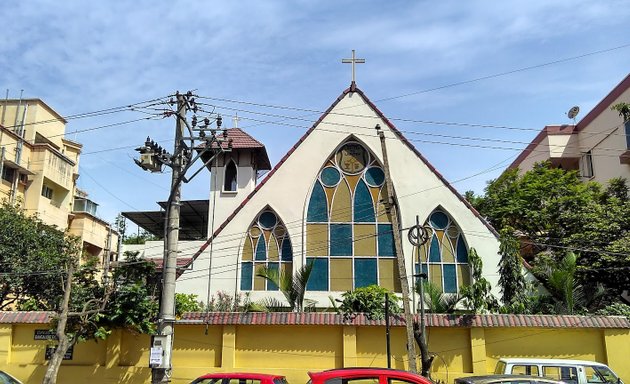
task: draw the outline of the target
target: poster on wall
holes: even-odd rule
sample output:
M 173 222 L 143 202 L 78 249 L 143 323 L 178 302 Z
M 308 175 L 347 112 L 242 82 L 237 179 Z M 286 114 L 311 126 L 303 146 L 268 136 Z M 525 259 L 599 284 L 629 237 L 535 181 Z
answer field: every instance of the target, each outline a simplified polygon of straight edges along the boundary
M 45 360 L 50 360 L 52 356 L 56 349 L 56 346 L 46 346 L 45 355 Z M 72 360 L 73 358 L 73 352 L 74 346 L 71 346 L 66 352 L 63 357 L 63 360 Z

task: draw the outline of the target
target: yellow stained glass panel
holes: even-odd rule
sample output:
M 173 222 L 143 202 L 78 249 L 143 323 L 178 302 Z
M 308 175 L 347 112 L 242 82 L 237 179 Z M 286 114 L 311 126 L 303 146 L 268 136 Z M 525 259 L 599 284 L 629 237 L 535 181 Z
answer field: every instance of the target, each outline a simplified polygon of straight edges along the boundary
M 253 259 L 253 249 L 251 240 L 249 236 L 246 236 L 244 243 L 242 254 L 241 256 L 243 261 L 252 261 Z
M 351 191 L 354 191 L 359 180 L 359 175 L 355 175 L 349 176 L 351 175 L 346 175 L 346 180 L 347 180 Z
M 379 265 L 379 285 L 395 292 L 402 292 L 400 283 L 400 279 L 396 259 L 390 258 L 386 259 L 379 259 L 378 263 Z
M 272 235 L 268 245 L 268 260 L 271 261 L 278 261 L 279 259 L 279 254 L 278 243 L 277 243 L 275 235 Z
M 354 224 L 354 256 L 376 256 L 376 226 L 373 224 Z
M 352 259 L 343 258 L 335 258 L 330 260 L 330 287 L 331 291 L 345 291 L 352 290 L 353 286 Z
M 281 263 L 280 266 L 280 270 L 284 272 L 286 274 L 292 274 L 292 263 L 288 262 L 290 263 Z
M 444 236 L 442 240 L 442 261 L 445 262 L 454 263 L 455 261 L 455 257 L 453 252 L 453 248 L 450 240 L 448 236 Z
M 380 196 L 378 200 L 377 207 L 377 221 L 382 223 L 391 222 L 391 218 L 390 214 L 386 212 L 385 205 L 383 202 L 387 201 L 388 195 L 385 187 L 382 187 Z
M 437 264 L 429 264 L 429 275 L 430 281 L 434 283 L 441 291 L 443 291 L 442 278 L 442 272 L 441 265 Z
M 329 207 L 333 206 L 332 205 L 332 200 L 334 195 L 335 189 L 334 187 L 330 188 L 331 187 L 324 187 L 324 190 L 327 198 L 328 206 Z
M 331 222 L 352 222 L 351 195 L 350 191 L 347 184 L 342 180 L 338 186 L 334 197 L 332 206 L 331 211 Z
M 328 256 L 328 225 L 324 224 L 307 224 L 306 229 L 306 248 L 307 256 Z
M 468 265 L 464 264 L 459 264 L 458 266 L 457 264 L 458 283 L 458 287 L 461 288 L 462 286 L 466 286 L 470 285 L 471 281 L 470 270 Z
M 262 278 L 264 277 L 257 276 L 257 274 L 261 267 L 262 267 L 266 264 L 263 263 L 255 263 L 254 266 L 254 285 L 253 289 L 256 290 L 262 290 L 264 291 L 266 287 L 265 286 L 266 279 Z

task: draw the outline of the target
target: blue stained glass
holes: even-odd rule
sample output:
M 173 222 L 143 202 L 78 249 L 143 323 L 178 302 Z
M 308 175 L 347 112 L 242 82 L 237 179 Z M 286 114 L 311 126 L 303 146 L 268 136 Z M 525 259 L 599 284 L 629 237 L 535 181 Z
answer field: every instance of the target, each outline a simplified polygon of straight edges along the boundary
M 278 290 L 278 286 L 274 283 L 268 280 L 266 280 L 267 288 L 268 291 L 276 291 Z M 272 262 L 274 263 L 268 263 L 268 269 L 278 271 L 279 266 L 277 262 Z
M 332 167 L 325 167 L 321 173 L 320 178 L 323 184 L 328 187 L 332 187 L 336 186 L 339 182 L 341 178 L 341 174 L 336 168 Z
M 384 181 L 385 177 L 383 170 L 379 167 L 371 167 L 366 171 L 365 176 L 366 181 L 368 185 L 375 187 L 378 187 L 382 185 Z
M 352 256 L 353 243 L 352 234 L 352 224 L 330 224 L 330 256 Z
M 256 247 L 255 256 L 255 260 L 266 260 L 267 258 L 265 239 L 264 235 L 261 235 L 258 239 Z
M 395 256 L 394 238 L 391 224 L 378 224 L 378 256 Z
M 376 258 L 355 258 L 354 261 L 354 278 L 355 288 L 365 287 L 371 285 L 378 284 L 377 279 L 377 262 Z
M 449 221 L 448 216 L 444 213 L 440 211 L 435 211 L 430 217 L 430 222 L 433 228 L 438 229 L 445 229 L 448 225 Z
M 293 256 L 291 243 L 290 240 L 287 235 L 284 239 L 282 243 L 281 254 L 281 260 L 284 261 L 292 261 Z
M 468 263 L 468 250 L 462 235 L 459 235 L 457 242 L 457 248 L 456 252 L 457 252 L 456 258 L 457 262 L 464 263 Z
M 456 268 L 454 264 L 443 264 L 443 279 L 444 293 L 457 293 Z
M 307 258 L 306 261 L 308 263 L 313 263 L 313 267 L 309 278 L 307 284 L 306 289 L 310 291 L 327 291 L 328 289 L 329 274 L 328 269 L 328 259 L 324 258 Z
M 372 197 L 367 186 L 364 181 L 360 180 L 355 189 L 354 202 L 354 222 L 375 222 L 374 206 L 372 201 Z
M 438 240 L 435 234 L 432 237 L 429 252 L 429 262 L 439 262 L 441 261 L 440 250 L 440 245 Z
M 328 221 L 328 209 L 326 195 L 322 186 L 318 180 L 314 187 L 310 198 L 309 205 L 307 213 L 307 222 L 324 222 Z
M 241 290 L 246 291 L 248 291 L 252 290 L 253 265 L 253 263 L 249 262 L 243 262 L 241 265 Z
M 276 216 L 273 212 L 267 211 L 261 214 L 259 218 L 259 222 L 260 226 L 266 229 L 270 229 L 274 227 L 277 222 L 277 218 Z

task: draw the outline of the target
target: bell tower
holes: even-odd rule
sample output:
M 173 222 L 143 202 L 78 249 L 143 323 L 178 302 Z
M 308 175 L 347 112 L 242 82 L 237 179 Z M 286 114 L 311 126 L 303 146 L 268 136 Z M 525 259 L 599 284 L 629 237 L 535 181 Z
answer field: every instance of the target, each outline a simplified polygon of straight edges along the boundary
M 238 127 L 227 129 L 227 136 L 232 146 L 231 151 L 223 152 L 207 165 L 211 173 L 210 180 L 209 215 L 208 236 L 212 234 L 212 221 L 215 228 L 222 223 L 255 188 L 258 172 L 272 169 L 270 162 L 264 145 Z

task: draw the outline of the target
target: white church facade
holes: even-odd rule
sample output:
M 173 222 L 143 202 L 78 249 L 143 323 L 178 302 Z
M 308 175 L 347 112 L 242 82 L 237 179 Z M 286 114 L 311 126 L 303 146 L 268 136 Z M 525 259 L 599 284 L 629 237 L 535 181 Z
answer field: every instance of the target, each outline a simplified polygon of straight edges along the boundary
M 469 249 L 474 247 L 483 261 L 483 274 L 493 286 L 493 292 L 498 296 L 499 243 L 495 232 L 462 197 L 404 137 L 353 82 L 278 163 L 257 183 L 257 172 L 271 168 L 264 146 L 239 128 L 228 129 L 228 134 L 234 142 L 233 150 L 220 155 L 211 171 L 210 197 L 200 209 L 207 209 L 205 225 L 207 240 L 197 237 L 197 241 L 180 242 L 181 271 L 176 284 L 177 292 L 197 294 L 201 301 L 221 291 L 236 295 L 249 294 L 251 301 L 271 297 L 284 300 L 277 287 L 256 275 L 261 266 L 295 272 L 308 263 L 314 264 L 307 286 L 306 298 L 317 302 L 317 307 L 329 307 L 329 295 L 337 299 L 343 292 L 374 284 L 401 293 L 401 288 L 394 242 L 391 212 L 386 209 L 387 194 L 385 164 L 381 142 L 375 126 L 379 126 L 384 135 L 390 174 L 397 201 L 407 280 L 413 285 L 414 275 L 422 271 L 445 293 L 455 293 L 471 279 L 468 258 Z M 418 249 L 407 240 L 407 230 L 416 224 L 417 217 L 427 230 L 429 240 Z M 146 251 L 145 256 L 161 257 L 159 247 L 148 245 L 157 251 Z

